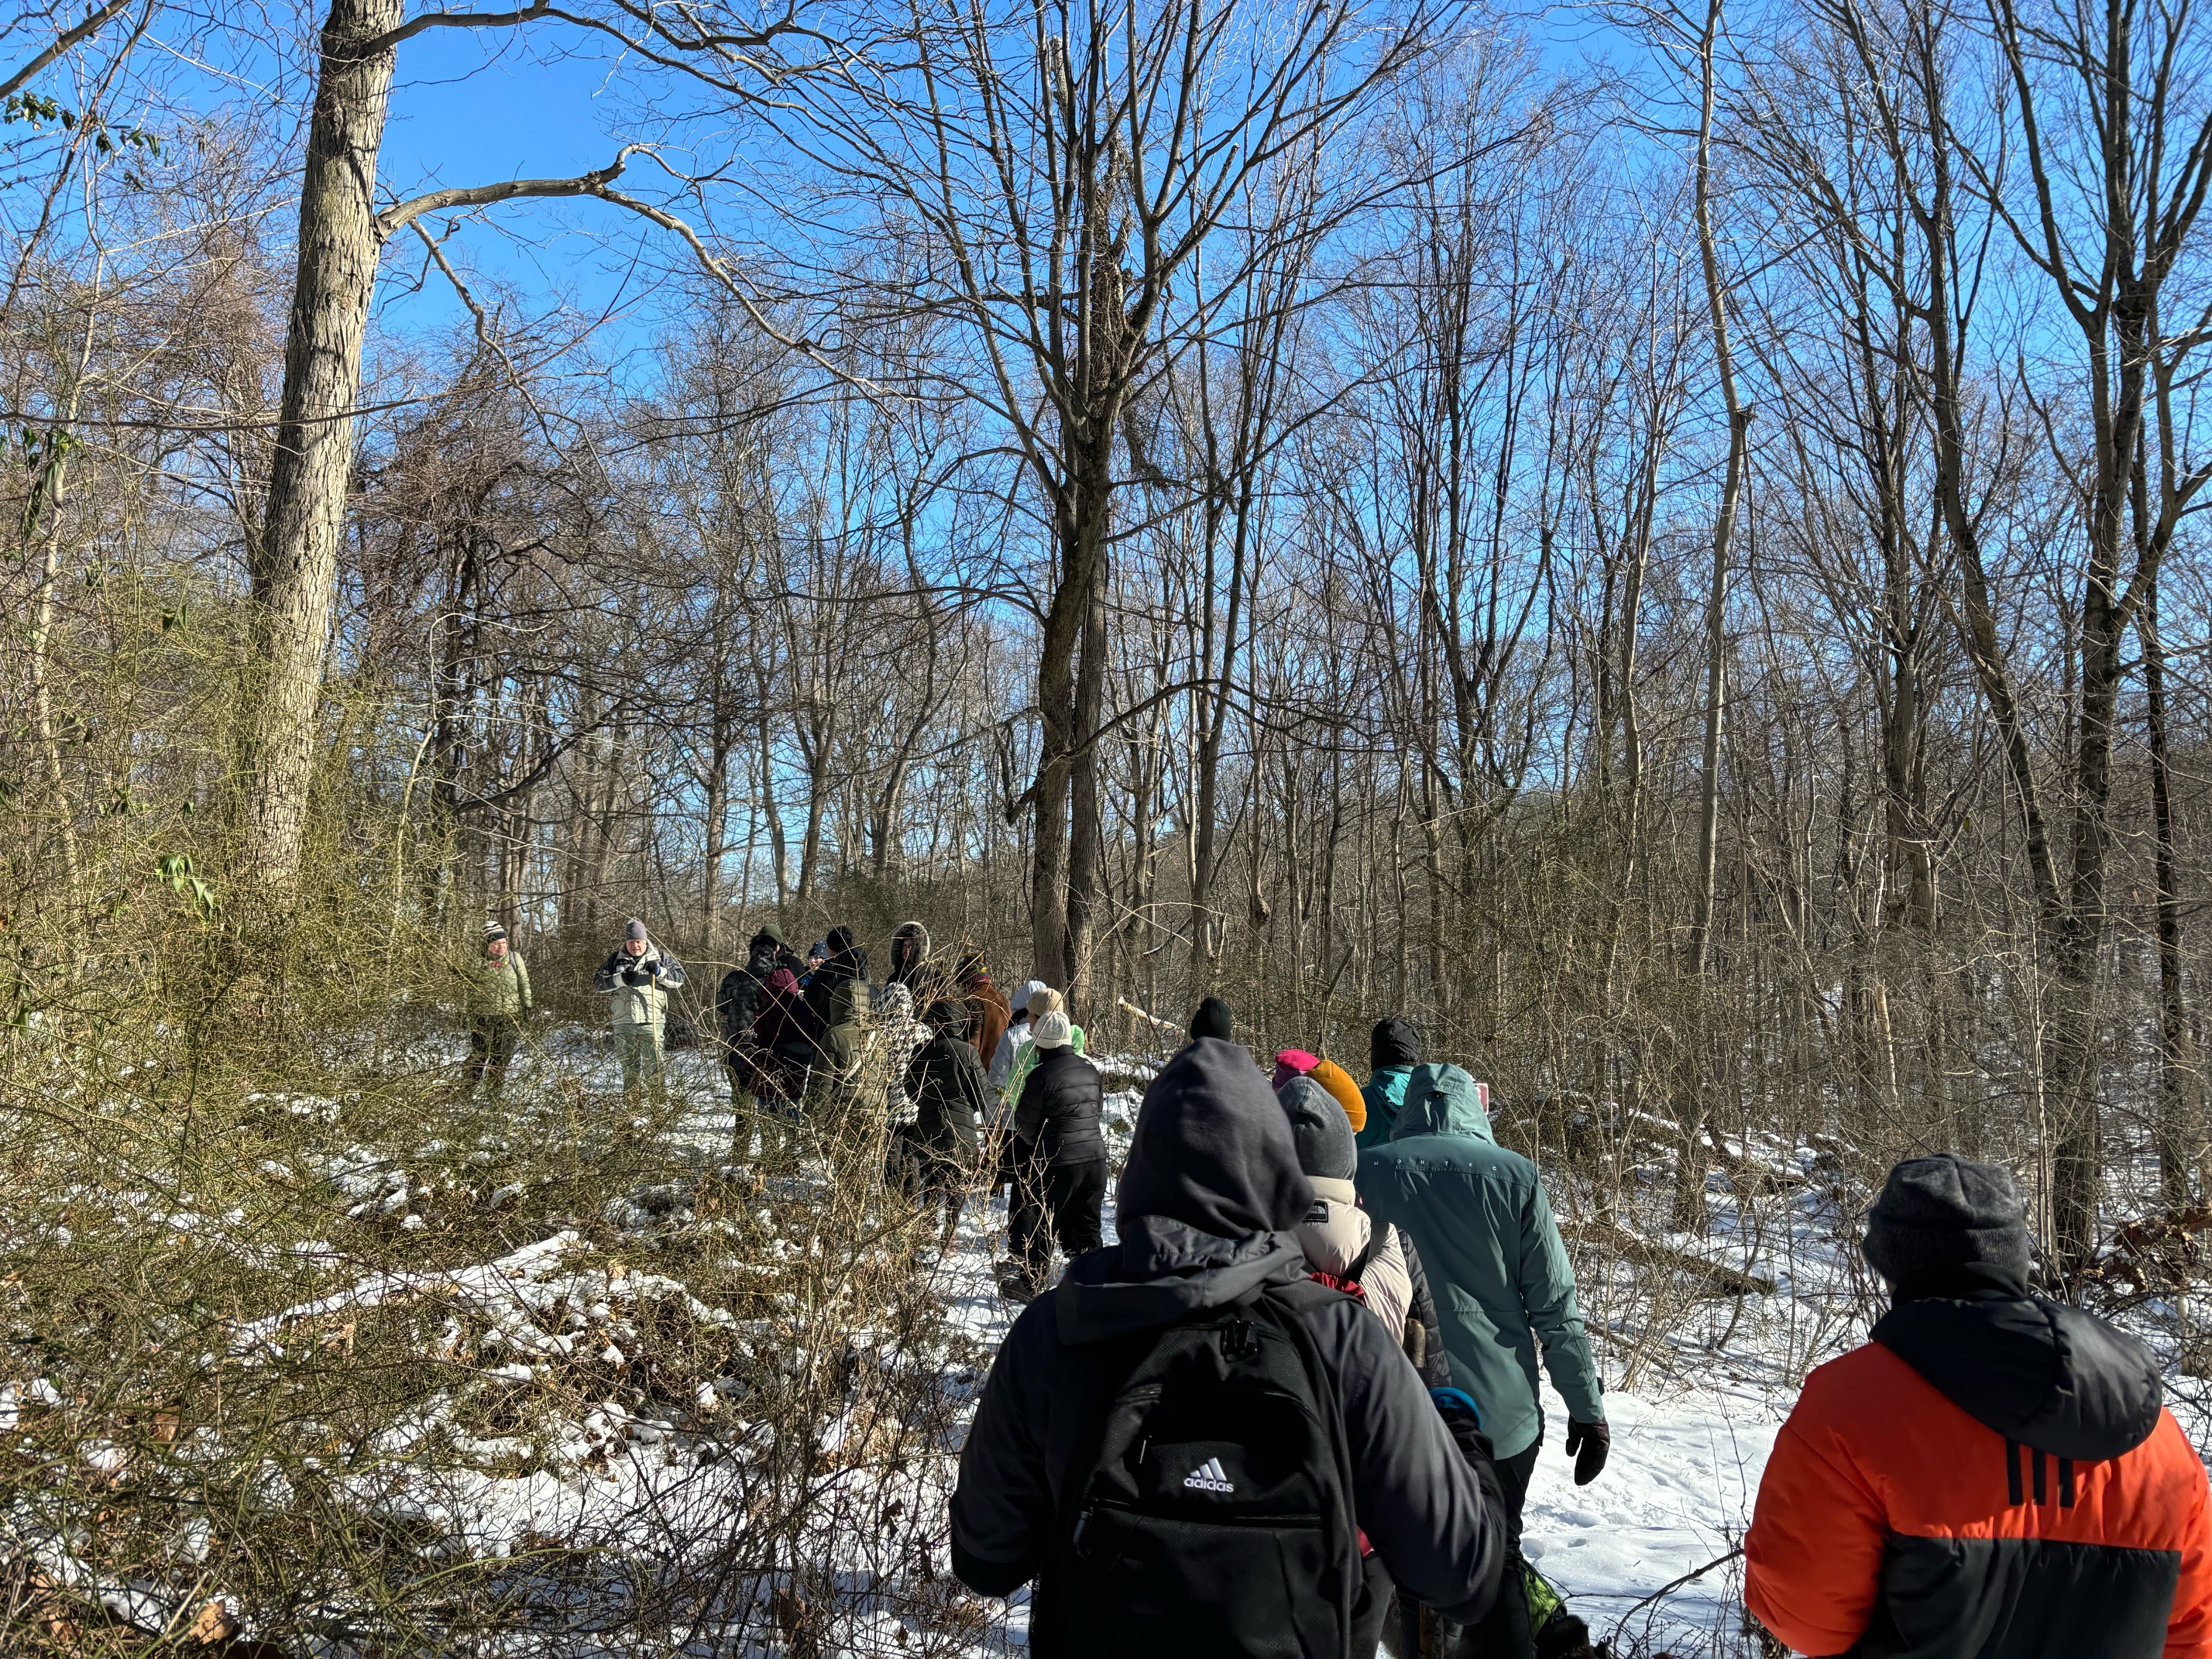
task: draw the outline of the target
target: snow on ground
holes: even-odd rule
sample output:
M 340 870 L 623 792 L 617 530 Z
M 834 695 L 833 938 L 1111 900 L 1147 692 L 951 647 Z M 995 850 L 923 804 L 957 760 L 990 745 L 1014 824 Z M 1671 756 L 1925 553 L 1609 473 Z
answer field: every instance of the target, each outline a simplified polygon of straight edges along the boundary
M 1714 1359 L 1714 1381 L 1607 1391 L 1614 1445 L 1606 1473 L 1589 1487 L 1576 1487 L 1562 1444 L 1567 1413 L 1557 1394 L 1544 1384 L 1547 1434 L 1525 1509 L 1524 1549 L 1531 1562 L 1564 1592 L 1600 1638 L 1625 1638 L 1626 1651 L 1716 1654 L 1736 1630 L 1741 1564 L 1725 1561 L 1748 1526 L 1760 1473 L 1796 1390 L 1744 1374 L 1774 1374 L 1759 1357 L 1722 1371 Z M 955 1246 L 933 1277 L 963 1334 L 994 1350 L 1019 1310 L 1005 1304 L 995 1287 L 992 1264 L 1003 1245 L 1006 1206 L 1000 1201 L 986 1214 L 971 1206 Z M 702 1054 L 672 1055 L 673 1072 L 702 1103 L 677 1134 L 698 1151 L 726 1147 L 731 1120 L 710 1061 Z M 1118 1164 L 1141 1101 L 1141 1086 L 1109 1090 L 1103 1118 Z M 984 1651 L 1025 1646 L 1027 1601 L 1018 1597 Z M 1146 1076 L 1152 1068 L 1108 1059 L 1113 1082 Z M 1654 1601 L 1653 1593 L 1717 1561 L 1723 1564 Z M 618 1087 L 610 1058 L 592 1085 Z M 1105 1237 L 1116 1238 L 1110 1202 L 1105 1212 Z
M 453 1369 L 455 1387 L 379 1438 L 359 1495 L 367 1505 L 431 1524 L 461 1554 L 503 1559 L 550 1538 L 581 1545 L 617 1540 L 648 1512 L 697 1547 L 711 1547 L 757 1447 L 729 1433 L 744 1416 L 742 1382 L 702 1375 L 697 1397 L 640 1410 L 580 1388 L 590 1376 L 616 1376 L 659 1326 L 724 1331 L 750 1351 L 773 1340 L 765 1328 L 700 1302 L 680 1279 L 610 1261 L 568 1230 L 470 1267 L 362 1274 L 236 1332 L 234 1355 L 247 1364 L 277 1359 L 310 1331 L 401 1301 L 439 1309 L 432 1346 Z M 1726 1355 L 1674 1352 L 1662 1382 L 1608 1395 L 1613 1457 L 1601 1480 L 1578 1489 L 1563 1449 L 1565 1405 L 1546 1388 L 1547 1436 L 1526 1509 L 1525 1553 L 1602 1638 L 1616 1638 L 1624 1654 L 1718 1656 L 1736 1652 L 1740 1565 L 1726 1561 L 1747 1526 L 1761 1468 L 1794 1391 L 1784 1384 L 1788 1338 L 1762 1334 L 1773 1316 L 1754 1313 Z M 689 1223 L 697 1182 L 726 1173 L 736 1126 L 720 1066 L 708 1051 L 671 1054 L 670 1084 L 688 1108 L 663 1137 L 672 1177 L 611 1202 L 603 1218 L 641 1243 Z M 999 1297 L 992 1268 L 1004 1240 L 1004 1204 L 971 1206 L 930 1278 L 959 1338 L 993 1352 L 1017 1312 Z M 416 1229 L 434 1193 L 400 1160 L 358 1148 L 313 1161 L 354 1219 Z M 557 1084 L 611 1095 L 621 1086 L 611 1048 L 571 1025 L 528 1047 L 510 1076 L 510 1100 Z M 1116 1161 L 1126 1150 L 1149 1066 L 1109 1059 L 1106 1128 Z M 1026 1650 L 1027 1601 L 1020 1597 L 987 1618 L 969 1651 L 983 1655 Z M 842 1628 L 860 1645 L 886 1653 L 905 1645 L 895 1616 L 860 1610 Z M 966 1404 L 942 1470 L 916 1484 L 926 1502 L 942 1502 Z M 330 1102 L 270 1097 L 285 1112 L 330 1120 Z M 411 1445 L 436 1443 L 436 1471 L 410 1474 Z M 825 1537 L 824 1565 L 858 1572 L 865 1564 Z M 1817 1290 L 1809 1279 L 1786 1282 L 1777 1306 Z M 499 1188 L 485 1200 L 493 1210 L 514 1202 L 521 1189 Z M 948 1374 L 948 1387 L 970 1402 L 981 1390 Z M 1824 1278 L 1834 1267 L 1824 1258 L 1806 1265 Z

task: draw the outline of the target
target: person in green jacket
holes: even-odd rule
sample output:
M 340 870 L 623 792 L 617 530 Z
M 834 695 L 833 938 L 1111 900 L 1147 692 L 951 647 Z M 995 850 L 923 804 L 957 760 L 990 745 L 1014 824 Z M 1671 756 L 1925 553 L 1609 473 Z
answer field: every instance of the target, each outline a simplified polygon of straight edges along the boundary
M 532 1006 L 531 985 L 526 965 L 520 953 L 512 950 L 505 927 L 494 921 L 484 928 L 484 956 L 466 971 L 465 988 L 471 1051 L 466 1076 L 471 1092 L 489 1077 L 491 1098 L 496 1100 L 503 1090 L 507 1073 L 519 1044 L 523 1024 Z
M 1009 1109 L 1019 1101 L 1029 1074 L 1042 1057 L 1031 1040 L 1021 1042 L 1011 1057 L 1001 1095 Z M 1038 981 L 1033 981 L 1023 1011 L 1029 1015 L 1031 1027 L 1050 1012 L 1066 1012 L 1064 994 Z M 1071 1024 L 1071 1047 L 1077 1054 L 1086 1053 L 1086 1037 L 1082 1027 Z
M 1387 1145 L 1413 1072 L 1424 1060 L 1423 1042 L 1419 1029 L 1405 1018 L 1394 1017 L 1377 1023 L 1370 1036 L 1370 1078 L 1361 1091 L 1366 1108 L 1366 1121 L 1356 1137 L 1360 1151 Z
M 1480 1085 L 1456 1065 L 1427 1063 L 1410 1069 L 1388 1145 L 1361 1152 L 1357 1184 L 1360 1200 L 1374 1221 L 1395 1225 L 1413 1240 L 1434 1293 L 1452 1384 L 1474 1398 L 1493 1447 L 1509 1516 L 1509 1543 L 1517 1560 L 1522 1514 L 1542 1437 L 1537 1352 L 1569 1411 L 1566 1451 L 1577 1458 L 1575 1482 L 1585 1486 L 1601 1473 L 1610 1449 L 1602 1389 L 1577 1300 L 1574 1275 L 1537 1169 L 1529 1160 L 1496 1144 Z

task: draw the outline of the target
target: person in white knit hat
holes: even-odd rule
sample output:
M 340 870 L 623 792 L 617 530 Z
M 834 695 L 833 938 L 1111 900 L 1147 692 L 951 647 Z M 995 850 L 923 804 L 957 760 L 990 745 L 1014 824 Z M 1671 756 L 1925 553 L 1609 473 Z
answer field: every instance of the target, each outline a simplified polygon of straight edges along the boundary
M 1073 1047 L 1073 1028 L 1065 1011 L 1054 1008 L 1035 1018 L 1033 1047 L 1036 1058 L 1024 1085 L 1012 1123 L 1018 1161 L 1036 1200 L 1018 1210 L 1009 1224 L 1009 1243 L 1018 1277 L 1011 1277 L 1005 1291 L 1012 1301 L 1030 1300 L 1045 1287 L 1054 1236 L 1070 1261 L 1103 1243 L 1102 1212 L 1108 1162 L 1101 1121 L 1103 1091 L 1099 1072 Z

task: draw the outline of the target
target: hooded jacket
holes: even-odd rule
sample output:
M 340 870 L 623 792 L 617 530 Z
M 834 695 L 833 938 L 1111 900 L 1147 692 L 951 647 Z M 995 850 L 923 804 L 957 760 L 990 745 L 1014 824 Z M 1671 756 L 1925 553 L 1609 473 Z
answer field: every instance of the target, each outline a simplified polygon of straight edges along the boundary
M 1360 1092 L 1366 1109 L 1366 1121 L 1356 1135 L 1362 1152 L 1388 1144 L 1415 1067 L 1412 1066 L 1393 1066 L 1375 1070 Z
M 963 1583 L 981 1595 L 1008 1595 L 1049 1561 L 1063 1505 L 1085 1473 L 1087 1447 L 1112 1396 L 1123 1340 L 1306 1274 L 1304 1258 L 1291 1231 L 1314 1200 L 1283 1115 L 1245 1051 L 1219 1039 L 1200 1039 L 1174 1058 L 1148 1089 L 1116 1202 L 1121 1243 L 1079 1257 L 1055 1291 L 1023 1312 L 995 1358 L 964 1448 L 951 1510 L 952 1567 Z M 1459 1622 L 1476 1621 L 1494 1600 L 1503 1553 L 1503 1524 L 1389 1333 L 1352 1298 L 1328 1297 L 1303 1317 L 1339 1391 L 1357 1522 L 1400 1587 Z M 1031 1627 L 1035 1651 L 1049 1659 L 1053 1585 L 1042 1582 Z
M 988 1090 L 981 1065 L 972 1046 L 947 1030 L 931 1031 L 904 1070 L 904 1087 L 916 1107 L 915 1137 L 939 1152 L 963 1157 L 976 1147 Z
M 2160 1407 L 2159 1374 L 2142 1346 L 2090 1315 L 2002 1286 L 1958 1281 L 1903 1298 L 1875 1328 L 1870 1343 L 1813 1371 L 1770 1454 L 1746 1546 L 1747 1604 L 1763 1625 L 1796 1651 L 1870 1659 L 2027 1659 L 2031 1656 L 2094 1656 L 2099 1659 L 2199 1659 L 2212 1652 L 2212 1544 L 2206 1471 L 2172 1416 Z
M 647 1025 L 658 1028 L 664 1023 L 669 993 L 685 984 L 685 972 L 680 962 L 648 939 L 644 953 L 634 957 L 620 946 L 611 954 L 594 975 L 595 990 L 611 996 L 611 1017 L 613 1025 Z M 633 972 L 643 975 L 643 982 L 633 986 L 626 976 Z
M 918 921 L 902 923 L 893 932 L 889 946 L 889 983 L 907 987 L 919 1006 L 935 1000 L 934 988 L 923 982 L 927 979 L 931 940 L 927 927 Z
M 988 1058 L 988 1079 L 993 1089 L 1011 1101 L 1018 1097 L 1019 1088 L 1009 1086 L 1018 1059 L 1030 1040 L 1032 1022 L 1026 1007 L 1032 993 L 1046 988 L 1044 981 L 1033 979 L 1018 988 L 1011 1005 L 1010 1024 Z
M 1518 1454 L 1537 1441 L 1543 1425 L 1538 1401 L 1538 1351 L 1573 1420 L 1593 1423 L 1604 1418 L 1602 1391 L 1576 1298 L 1574 1276 L 1537 1170 L 1528 1159 L 1497 1146 L 1475 1080 L 1456 1066 L 1430 1063 L 1412 1071 L 1389 1145 L 1362 1152 L 1357 1187 L 1370 1215 L 1403 1229 L 1418 1251 L 1432 1291 L 1453 1383 L 1475 1398 L 1501 1460 Z
M 1359 1285 L 1366 1306 L 1383 1324 L 1394 1341 L 1401 1346 L 1413 1294 L 1407 1261 L 1395 1229 L 1386 1225 L 1378 1228 L 1351 1197 L 1352 1183 L 1316 1178 L 1316 1202 L 1294 1231 L 1310 1268 Z

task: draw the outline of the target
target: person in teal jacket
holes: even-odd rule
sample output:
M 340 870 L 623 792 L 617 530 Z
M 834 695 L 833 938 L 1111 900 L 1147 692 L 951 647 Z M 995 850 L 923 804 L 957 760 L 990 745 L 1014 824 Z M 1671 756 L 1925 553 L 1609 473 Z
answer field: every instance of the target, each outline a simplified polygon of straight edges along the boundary
M 1360 1151 L 1386 1145 L 1405 1097 L 1408 1079 L 1423 1060 L 1423 1042 L 1418 1028 L 1404 1018 L 1393 1017 L 1376 1024 L 1370 1036 L 1370 1078 L 1361 1091 L 1367 1109 L 1366 1121 L 1356 1138 Z
M 1453 1384 L 1474 1398 L 1494 1448 L 1515 1534 L 1542 1432 L 1537 1372 L 1539 1342 L 1546 1368 L 1569 1410 L 1566 1450 L 1577 1456 L 1576 1483 L 1587 1484 L 1601 1471 L 1610 1446 L 1601 1386 L 1577 1301 L 1574 1275 L 1536 1168 L 1528 1158 L 1498 1146 L 1475 1080 L 1455 1065 L 1430 1063 L 1410 1070 L 1389 1144 L 1361 1152 L 1357 1182 L 1360 1200 L 1374 1220 L 1395 1225 L 1413 1239 L 1433 1291 Z

